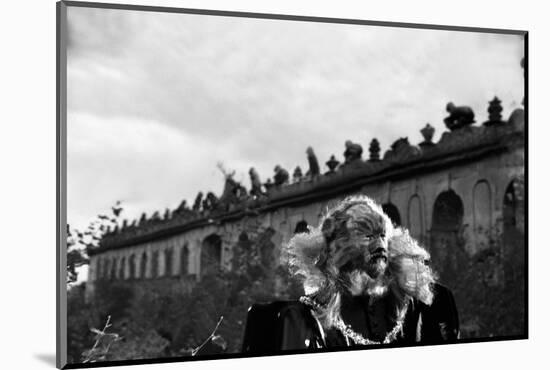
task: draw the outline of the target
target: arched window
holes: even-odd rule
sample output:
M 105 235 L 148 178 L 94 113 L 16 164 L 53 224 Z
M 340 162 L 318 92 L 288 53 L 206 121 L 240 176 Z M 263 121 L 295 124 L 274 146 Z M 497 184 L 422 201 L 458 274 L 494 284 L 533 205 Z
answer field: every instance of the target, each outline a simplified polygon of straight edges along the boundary
M 186 242 L 181 249 L 180 254 L 180 276 L 184 276 L 188 274 L 189 253 L 189 250 L 188 245 Z
M 503 220 L 502 241 L 504 257 L 504 267 L 506 274 L 510 279 L 509 281 L 523 281 L 525 274 L 524 268 L 525 254 L 524 220 L 524 187 L 522 179 L 515 179 L 507 186 L 503 201 Z
M 273 236 L 275 235 L 275 231 L 271 228 L 268 228 L 262 233 L 257 237 L 258 243 L 258 247 L 260 252 L 261 262 L 264 267 L 270 268 L 274 266 L 276 262 L 275 253 L 275 245 L 272 240 Z M 307 228 L 307 222 L 306 225 Z
M 435 201 L 433 209 L 430 246 L 434 269 L 439 272 L 442 283 L 452 284 L 459 274 L 459 265 L 458 258 L 460 254 L 462 245 L 462 229 L 464 213 L 464 209 L 462 201 L 458 195 L 452 190 L 448 190 L 439 194 Z
M 302 220 L 297 223 L 295 227 L 294 234 L 301 233 L 309 233 L 308 224 L 305 220 Z
M 410 199 L 408 207 L 408 228 L 411 236 L 416 239 L 422 242 L 423 236 L 423 220 L 422 209 L 419 195 L 413 195 Z
M 516 194 L 514 188 L 514 180 L 507 187 L 505 193 L 503 203 L 503 225 L 505 231 L 511 228 L 515 228 L 517 224 L 517 199 Z
M 100 280 L 102 277 L 102 267 L 103 267 L 102 263 L 103 263 L 101 258 L 98 258 L 96 264 L 96 270 L 95 274 L 96 280 Z
M 147 277 L 147 254 L 148 253 L 144 252 L 143 251 L 142 256 L 140 263 L 140 276 L 142 279 L 146 279 Z
M 157 278 L 159 275 L 159 251 L 155 250 L 152 252 L 151 263 L 151 277 L 153 278 Z
M 514 229 L 522 233 L 524 232 L 524 227 L 523 223 L 524 217 L 524 189 L 523 180 L 515 179 L 507 186 L 504 197 L 503 204 L 503 221 L 504 233 Z
M 118 271 L 118 278 L 122 280 L 125 279 L 125 265 L 126 261 L 125 257 L 121 257 L 119 266 Z
M 164 251 L 165 269 L 165 275 L 166 277 L 170 277 L 171 276 L 173 272 L 172 265 L 173 263 L 172 258 L 173 252 L 172 248 L 168 248 Z
M 462 225 L 464 210 L 462 201 L 458 195 L 452 190 L 447 190 L 449 191 L 442 192 L 436 199 L 434 207 L 432 222 L 432 230 L 458 231 Z
M 474 226 L 474 235 L 476 246 L 476 250 L 478 250 L 489 247 L 492 230 L 491 229 L 492 222 L 491 191 L 490 187 L 487 181 L 480 181 L 474 186 L 473 195 L 473 208 L 474 212 L 473 216 Z
M 220 269 L 221 265 L 222 242 L 220 236 L 213 234 L 204 239 L 202 243 L 201 252 L 200 267 L 201 275 L 204 275 L 216 272 Z
M 103 258 L 103 262 L 102 273 L 101 277 L 103 280 L 107 280 L 109 279 L 110 267 L 110 259 L 108 258 Z
M 129 258 L 129 279 L 134 279 L 137 277 L 136 274 L 136 259 L 134 254 L 131 254 Z
M 236 244 L 232 250 L 233 251 L 232 256 L 231 262 L 233 271 L 236 271 L 243 266 L 244 266 L 250 261 L 249 257 L 252 250 L 253 245 L 249 239 L 248 234 L 244 231 L 239 234 L 238 239 Z
M 116 258 L 112 258 L 111 263 L 110 279 L 113 280 L 117 278 L 116 274 L 117 272 L 117 260 Z
M 244 231 L 240 233 L 238 238 L 238 242 L 246 243 L 249 242 L 249 238 L 247 233 Z
M 387 203 L 381 206 L 385 214 L 389 217 L 392 222 L 394 226 L 401 226 L 401 220 L 399 212 L 396 206 L 391 203 Z

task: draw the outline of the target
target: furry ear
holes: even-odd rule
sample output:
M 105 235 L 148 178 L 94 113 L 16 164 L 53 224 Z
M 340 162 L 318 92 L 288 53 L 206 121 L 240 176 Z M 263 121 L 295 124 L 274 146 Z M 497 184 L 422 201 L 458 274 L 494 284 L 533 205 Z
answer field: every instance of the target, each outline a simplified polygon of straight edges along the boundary
M 327 247 L 325 239 L 319 229 L 314 228 L 308 233 L 301 233 L 295 234 L 287 244 L 285 249 L 286 253 L 284 253 L 288 259 L 290 270 L 293 275 L 298 276 L 303 281 L 306 294 L 310 294 L 321 288 L 325 283 L 327 278 L 323 271 L 326 266 L 327 254 Z
M 424 262 L 430 258 L 429 254 L 425 249 L 421 247 L 415 239 L 411 237 L 406 229 L 397 228 L 389 240 L 388 245 L 390 263 L 389 268 L 395 278 L 396 288 L 402 293 L 418 299 L 424 303 L 430 305 L 433 299 L 432 285 L 435 281 L 435 277 L 433 272 L 430 267 Z

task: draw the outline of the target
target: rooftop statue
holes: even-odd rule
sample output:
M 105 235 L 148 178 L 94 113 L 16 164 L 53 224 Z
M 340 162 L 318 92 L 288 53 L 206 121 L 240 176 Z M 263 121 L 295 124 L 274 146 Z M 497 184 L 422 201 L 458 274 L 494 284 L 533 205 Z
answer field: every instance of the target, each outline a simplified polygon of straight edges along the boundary
M 375 138 L 373 138 L 370 144 L 369 149 L 369 153 L 370 153 L 369 157 L 369 161 L 373 162 L 381 160 L 380 159 L 380 150 L 381 150 L 379 141 Z
M 251 183 L 251 187 L 250 194 L 253 196 L 260 196 L 262 192 L 261 188 L 262 186 L 259 175 L 255 168 L 251 167 L 249 171 L 249 174 Z
M 275 174 L 273 178 L 275 187 L 276 186 L 278 186 L 289 183 L 289 175 L 288 171 L 283 168 L 279 165 L 276 165 L 274 169 Z
M 193 211 L 200 211 L 202 203 L 203 193 L 201 192 L 199 192 L 196 197 L 192 208 Z
M 218 204 L 218 199 L 213 192 L 208 192 L 205 198 L 202 202 L 202 206 L 203 210 L 211 210 L 215 209 Z
M 413 159 L 421 154 L 421 150 L 417 147 L 410 144 L 407 137 L 402 138 L 398 139 L 391 145 L 389 150 L 384 154 L 384 160 L 395 163 L 402 163 Z
M 180 214 L 190 209 L 189 208 L 187 205 L 187 201 L 184 199 L 176 209 L 174 212 L 176 214 Z
M 312 147 L 308 147 L 306 150 L 307 157 L 309 166 L 309 171 L 305 174 L 311 177 L 318 176 L 320 173 L 320 169 L 318 161 Z
M 225 183 L 223 192 L 220 198 L 218 203 L 228 206 L 233 203 L 237 203 L 244 198 L 246 198 L 248 195 L 246 188 L 233 178 L 234 172 L 226 174 L 225 179 Z
M 449 116 L 444 119 L 444 122 L 447 128 L 452 131 L 468 126 L 474 123 L 474 112 L 470 107 L 466 106 L 456 106 L 451 102 L 449 102 L 446 107 L 447 112 L 449 112 Z
M 484 122 L 485 127 L 486 126 L 490 126 L 502 124 L 505 122 L 502 119 L 502 114 L 501 114 L 503 110 L 501 103 L 501 102 L 495 95 L 494 99 L 489 102 L 489 106 L 487 110 L 488 114 L 488 121 Z
M 432 146 L 436 144 L 433 143 L 433 137 L 435 132 L 435 128 L 428 123 L 427 123 L 425 127 L 420 130 L 421 133 L 424 139 L 424 141 L 419 144 L 422 147 Z
M 328 174 L 330 174 L 334 173 L 337 167 L 340 163 L 335 157 L 334 155 L 331 155 L 330 159 L 326 162 L 326 164 L 329 169 L 330 170 L 326 173 Z
M 346 148 L 344 153 L 345 163 L 343 164 L 348 164 L 361 159 L 363 150 L 361 145 L 356 143 L 354 143 L 350 140 L 345 141 L 345 146 Z
M 294 171 L 293 174 L 293 182 L 295 183 L 300 182 L 303 178 L 302 170 L 301 170 L 300 166 L 297 166 Z
M 140 218 L 139 223 L 140 225 L 144 224 L 147 220 L 147 217 L 145 212 L 143 212 Z

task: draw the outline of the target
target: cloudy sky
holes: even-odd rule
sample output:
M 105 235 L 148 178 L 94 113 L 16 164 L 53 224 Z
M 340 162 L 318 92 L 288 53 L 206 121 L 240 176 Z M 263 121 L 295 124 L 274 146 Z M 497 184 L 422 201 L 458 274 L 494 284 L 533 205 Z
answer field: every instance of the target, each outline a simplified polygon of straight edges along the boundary
M 444 130 L 445 104 L 450 101 L 473 107 L 478 123 L 486 120 L 487 102 L 496 95 L 503 101 L 504 117 L 520 105 L 523 95 L 523 74 L 519 64 L 523 54 L 523 38 L 519 36 L 257 19 L 68 7 L 68 221 L 74 227 L 84 227 L 99 213 L 103 213 L 119 199 L 124 203 L 124 218 L 133 219 L 143 212 L 176 208 L 183 198 L 191 204 L 198 191 L 212 191 L 219 195 L 223 187 L 223 177 L 216 164 L 221 161 L 249 188 L 248 169 L 254 165 L 263 181 L 272 176 L 274 165 L 280 164 L 291 172 L 298 165 L 307 170 L 306 147 L 312 145 L 322 165 L 334 153 L 341 161 L 345 139 L 361 143 L 367 155 L 369 141 L 376 136 L 384 152 L 394 140 L 407 136 L 412 144 L 422 140 L 419 130 L 428 122 L 436 128 L 436 140 Z

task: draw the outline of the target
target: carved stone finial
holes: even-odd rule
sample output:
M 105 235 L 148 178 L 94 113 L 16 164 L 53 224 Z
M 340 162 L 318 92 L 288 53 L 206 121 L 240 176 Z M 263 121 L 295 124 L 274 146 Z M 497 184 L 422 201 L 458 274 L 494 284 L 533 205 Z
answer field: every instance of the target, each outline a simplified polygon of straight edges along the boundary
M 251 187 L 250 194 L 253 196 L 260 196 L 262 192 L 261 189 L 262 184 L 261 183 L 260 178 L 258 173 L 254 167 L 250 167 L 249 174 L 251 183 Z
M 409 142 L 407 137 L 403 137 L 398 139 L 391 145 L 389 150 L 384 154 L 384 161 L 387 161 L 391 163 L 404 163 L 413 159 L 421 154 L 421 150 L 416 146 L 412 146 Z
M 470 107 L 466 106 L 456 106 L 451 102 L 449 102 L 446 107 L 446 109 L 449 114 L 450 115 L 443 120 L 447 128 L 452 131 L 468 126 L 469 126 L 475 122 L 474 117 L 474 112 Z
M 179 215 L 183 215 L 187 212 L 185 211 L 189 211 L 189 207 L 187 205 L 187 201 L 184 199 L 177 208 L 173 211 L 172 216 Z
M 145 211 L 141 216 L 139 222 L 140 225 L 145 223 L 147 221 L 147 217 Z
M 511 125 L 517 129 L 523 130 L 525 125 L 525 113 L 524 109 L 518 108 L 513 111 L 508 120 L 508 124 Z
M 279 186 L 288 183 L 289 179 L 289 175 L 287 171 L 279 165 L 276 165 L 274 169 L 275 174 L 273 178 L 275 186 Z
M 418 145 L 422 146 L 430 146 L 434 145 L 433 140 L 432 142 L 435 131 L 435 128 L 428 123 L 427 123 L 425 127 L 422 129 L 420 131 L 424 139 L 425 140 L 423 142 Z
M 329 168 L 329 172 L 327 173 L 334 173 L 335 171 L 335 170 L 340 163 L 335 157 L 334 153 L 326 163 L 327 167 Z
M 128 227 L 128 220 L 126 219 L 124 219 L 122 224 L 122 228 L 124 228 Z
M 312 147 L 308 147 L 306 151 L 309 167 L 307 174 L 312 177 L 318 176 L 320 173 L 320 169 L 318 161 Z
M 192 210 L 195 211 L 199 211 L 201 207 L 203 194 L 202 192 L 199 192 L 196 197 L 194 202 Z
M 202 209 L 205 210 L 211 210 L 215 209 L 218 203 L 218 199 L 214 193 L 210 192 L 208 192 L 206 196 L 202 201 Z
M 490 126 L 504 123 L 502 120 L 502 114 L 501 114 L 503 109 L 501 103 L 501 102 L 495 95 L 494 99 L 489 102 L 489 106 L 487 110 L 489 114 L 489 119 L 483 124 L 486 126 Z
M 363 150 L 361 145 L 356 143 L 354 143 L 350 140 L 345 141 L 345 146 L 346 148 L 344 153 L 345 163 L 343 164 L 348 164 L 357 160 L 360 160 L 362 155 Z
M 301 166 L 297 166 L 294 171 L 293 174 L 293 182 L 299 182 L 302 180 L 303 176 L 302 171 L 300 167 Z
M 369 161 L 373 162 L 375 161 L 379 161 L 380 159 L 380 152 L 381 150 L 379 141 L 375 138 L 373 138 L 369 146 Z
M 166 220 L 170 219 L 171 215 L 171 213 L 170 209 L 166 208 L 165 211 L 163 218 L 165 220 Z

